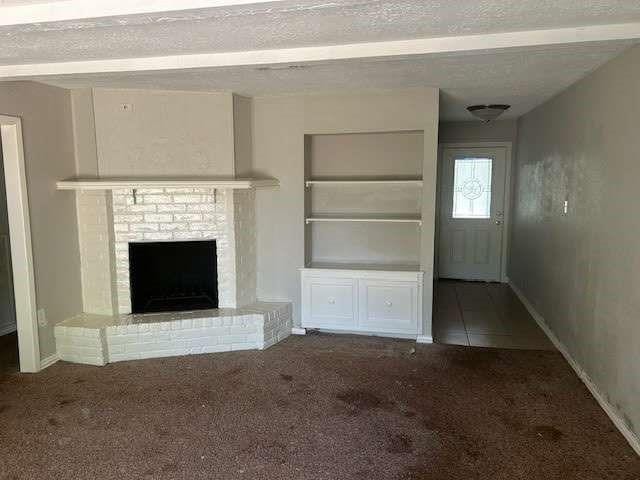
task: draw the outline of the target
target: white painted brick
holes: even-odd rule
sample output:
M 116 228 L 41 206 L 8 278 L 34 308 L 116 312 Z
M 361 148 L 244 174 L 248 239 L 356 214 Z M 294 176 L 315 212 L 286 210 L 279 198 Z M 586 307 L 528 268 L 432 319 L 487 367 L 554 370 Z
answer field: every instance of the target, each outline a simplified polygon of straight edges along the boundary
M 152 204 L 135 204 L 127 206 L 127 210 L 129 212 L 142 213 L 149 213 L 156 212 L 156 205 Z
M 214 212 L 215 210 L 215 205 L 213 204 L 208 203 L 204 203 L 202 204 L 193 204 L 187 205 L 187 212 Z
M 155 195 L 145 195 L 141 197 L 138 197 L 143 203 L 148 204 L 167 204 L 172 203 L 172 199 L 171 195 L 161 194 Z
M 114 343 L 112 342 L 109 347 L 109 355 L 111 356 L 114 354 L 120 354 L 125 353 L 125 349 L 123 344 Z
M 187 223 L 163 223 L 161 224 L 160 225 L 160 230 L 163 231 L 179 231 L 188 232 L 189 230 L 189 224 Z
M 157 212 L 160 213 L 181 213 L 186 211 L 186 205 L 182 204 L 161 204 L 157 205 Z
M 203 353 L 209 353 L 226 352 L 231 351 L 231 345 L 225 344 L 218 344 L 216 345 L 210 345 L 203 348 Z
M 174 232 L 174 239 L 177 240 L 196 240 L 204 238 L 202 232 L 198 231 L 191 231 L 187 232 Z
M 220 342 L 223 343 L 246 343 L 247 341 L 247 335 L 242 335 L 236 334 L 232 335 L 230 334 L 223 337 L 220 337 Z
M 186 204 L 193 203 L 199 203 L 203 201 L 203 197 L 204 196 L 200 195 L 188 194 L 190 195 L 173 195 L 173 202 L 176 203 Z
M 128 252 L 129 247 L 127 242 L 137 242 L 142 240 L 143 238 L 142 232 L 130 232 L 128 233 L 118 233 L 117 237 L 120 242 L 115 244 L 115 250 L 117 254 L 120 251 Z
M 224 221 L 224 213 L 205 213 L 203 214 L 202 215 L 202 221 L 214 223 L 218 221 Z
M 246 194 L 236 196 L 231 190 L 186 187 L 167 189 L 137 189 L 136 194 L 137 203 L 133 203 L 133 191 L 129 189 L 117 189 L 107 196 L 103 193 L 88 197 L 87 205 L 101 205 L 106 208 L 108 199 L 113 210 L 115 219 L 124 220 L 116 223 L 114 239 L 110 240 L 107 228 L 109 222 L 105 216 L 85 228 L 85 237 L 88 243 L 101 241 L 107 246 L 111 240 L 116 254 L 116 265 L 115 278 L 111 279 L 111 272 L 104 268 L 110 260 L 108 249 L 104 249 L 91 256 L 83 270 L 89 271 L 89 262 L 93 262 L 95 273 L 85 283 L 87 292 L 101 298 L 105 310 L 110 309 L 113 302 L 103 291 L 113 292 L 118 312 L 130 313 L 130 295 L 128 277 L 128 242 L 216 239 L 218 252 L 219 305 L 232 308 L 255 299 L 255 236 L 255 226 L 252 195 Z M 83 244 L 80 252 L 92 250 Z M 106 275 L 98 272 L 107 270 Z M 103 285 L 99 289 L 93 286 Z M 245 231 L 253 232 L 250 236 Z
M 202 220 L 202 215 L 200 214 L 190 214 L 184 213 L 186 214 L 174 214 L 174 221 L 179 222 L 201 222 Z
M 215 226 L 209 223 L 199 223 L 195 222 L 189 224 L 189 229 L 192 231 L 213 231 L 215 230 Z
M 144 220 L 144 216 L 141 214 L 117 214 L 119 215 L 114 215 L 114 222 L 117 223 L 125 223 L 140 222 Z
M 257 333 L 258 329 L 258 327 L 254 325 L 248 325 L 244 326 L 234 326 L 230 327 L 230 333 L 233 334 L 250 334 Z
M 164 213 L 154 213 L 152 214 L 145 214 L 144 217 L 144 221 L 147 223 L 173 222 L 173 215 Z
M 150 223 L 142 223 L 138 224 L 134 223 L 135 224 L 130 224 L 130 230 L 133 232 L 144 232 L 157 231 L 159 230 L 159 226 L 158 224 Z
M 147 240 L 151 240 L 162 241 L 169 240 L 173 239 L 173 234 L 170 232 L 152 232 L 150 233 L 145 233 L 144 235 L 144 239 Z
M 148 317 L 159 321 L 124 325 L 115 325 L 102 328 L 55 326 L 55 335 L 58 351 L 61 358 L 76 362 L 100 365 L 105 363 L 125 360 L 224 351 L 267 348 L 289 335 L 291 330 L 291 308 L 289 304 L 256 304 L 253 311 L 251 307 L 241 312 L 229 312 L 229 315 L 219 317 L 185 318 L 171 321 L 161 320 L 167 317 L 160 314 Z M 215 326 L 225 323 L 232 326 L 225 327 Z M 103 350 L 103 338 L 107 348 Z

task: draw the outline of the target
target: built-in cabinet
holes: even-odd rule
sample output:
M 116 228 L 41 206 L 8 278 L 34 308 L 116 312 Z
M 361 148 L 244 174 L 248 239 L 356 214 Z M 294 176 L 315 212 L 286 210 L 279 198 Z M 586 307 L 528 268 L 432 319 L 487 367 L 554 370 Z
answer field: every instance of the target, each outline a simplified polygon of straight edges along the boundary
M 423 133 L 415 131 L 396 132 L 307 135 L 305 139 L 305 253 L 306 267 L 301 271 L 303 312 L 302 327 L 405 336 L 415 336 L 420 333 L 420 321 L 422 310 L 422 273 L 420 269 L 420 250 L 422 193 Z
M 302 286 L 302 327 L 365 333 L 381 333 L 402 336 L 416 336 L 419 332 L 422 292 L 423 273 L 418 271 L 395 271 L 315 268 L 306 268 L 301 270 Z

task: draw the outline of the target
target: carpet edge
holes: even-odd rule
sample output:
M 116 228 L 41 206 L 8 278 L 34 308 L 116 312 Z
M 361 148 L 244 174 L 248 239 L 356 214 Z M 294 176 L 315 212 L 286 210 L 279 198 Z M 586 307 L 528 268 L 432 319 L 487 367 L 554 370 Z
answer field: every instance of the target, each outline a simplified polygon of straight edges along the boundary
M 640 440 L 632 430 L 630 430 L 615 408 L 607 401 L 602 393 L 586 372 L 582 368 L 578 362 L 573 358 L 566 347 L 556 336 L 547 324 L 543 316 L 539 314 L 521 290 L 509 279 L 509 285 L 539 326 L 569 364 L 616 427 L 624 437 L 638 456 L 640 456 Z

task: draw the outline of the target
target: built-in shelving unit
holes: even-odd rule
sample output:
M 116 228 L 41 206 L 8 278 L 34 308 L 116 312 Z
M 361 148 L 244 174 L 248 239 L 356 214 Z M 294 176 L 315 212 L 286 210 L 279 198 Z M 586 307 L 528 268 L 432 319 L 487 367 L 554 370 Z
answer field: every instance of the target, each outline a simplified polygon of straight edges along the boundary
M 416 338 L 422 309 L 422 289 L 423 273 L 420 268 L 420 253 L 422 197 L 423 132 L 385 132 L 381 133 L 327 135 L 306 135 L 305 140 L 305 267 L 301 270 L 302 306 L 302 327 L 410 337 Z
M 328 135 L 305 135 L 305 195 L 306 263 L 379 265 L 384 270 L 397 265 L 419 265 L 422 196 L 423 132 L 381 132 Z

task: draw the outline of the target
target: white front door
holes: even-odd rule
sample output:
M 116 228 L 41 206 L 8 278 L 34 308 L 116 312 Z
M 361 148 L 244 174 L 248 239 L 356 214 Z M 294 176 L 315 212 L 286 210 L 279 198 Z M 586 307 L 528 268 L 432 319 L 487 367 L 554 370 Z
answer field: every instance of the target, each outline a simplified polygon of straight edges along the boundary
M 502 147 L 488 148 L 446 148 L 442 151 L 439 226 L 438 273 L 440 278 L 493 281 L 500 281 L 502 260 L 506 166 L 506 148 Z

